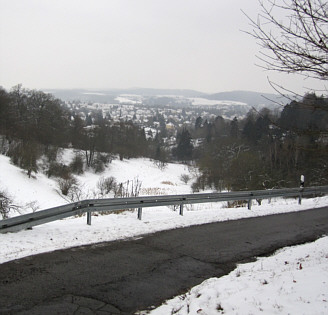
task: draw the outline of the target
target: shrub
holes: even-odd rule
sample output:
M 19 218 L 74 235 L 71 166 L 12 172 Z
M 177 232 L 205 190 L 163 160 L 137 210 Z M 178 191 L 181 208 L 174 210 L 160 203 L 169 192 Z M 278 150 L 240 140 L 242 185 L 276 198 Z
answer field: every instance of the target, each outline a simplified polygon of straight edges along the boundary
M 161 170 L 164 170 L 168 164 L 166 161 L 164 161 L 154 160 L 154 164 Z
M 77 185 L 77 181 L 76 178 L 71 175 L 67 178 L 59 178 L 58 181 L 58 186 L 60 190 L 63 195 L 68 196 L 69 192 Z
M 89 198 L 88 193 L 86 194 L 81 186 L 81 184 L 80 186 L 76 180 L 76 183 L 72 183 L 74 184 L 68 189 L 68 193 L 67 195 L 68 199 L 72 202 L 77 202 Z
M 200 191 L 199 184 L 196 182 L 194 182 L 191 186 L 192 192 L 195 193 Z
M 131 197 L 135 197 L 139 196 L 140 191 L 142 183 L 138 178 L 133 179 L 135 180 L 129 180 L 124 183 L 120 183 L 116 188 L 114 193 L 115 193 L 114 197 L 119 197 L 124 198 Z
M 106 165 L 109 163 L 111 163 L 113 159 L 113 156 L 110 154 L 108 154 L 98 153 L 96 158 L 100 160 Z
M 105 170 L 105 166 L 112 161 L 112 159 L 111 155 L 107 154 L 97 153 L 96 157 L 94 159 L 92 166 L 95 172 L 97 173 L 101 173 Z
M 197 177 L 196 182 L 193 183 L 191 187 L 193 192 L 199 192 L 200 190 L 204 190 L 206 186 L 206 180 L 205 176 L 200 175 L 202 176 Z
M 190 176 L 187 174 L 182 174 L 180 177 L 181 181 L 186 184 L 190 181 Z
M 92 166 L 94 171 L 96 172 L 94 173 L 100 173 L 104 172 L 105 168 L 105 166 L 103 162 L 99 159 L 95 159 Z
M 99 189 L 101 195 L 103 196 L 108 195 L 111 191 L 114 192 L 117 190 L 117 183 L 114 177 L 109 177 L 105 178 L 101 177 L 98 182 L 97 184 L 97 188 Z
M 84 170 L 84 162 L 82 156 L 78 154 L 76 154 L 73 159 L 69 166 L 72 173 L 79 175 L 83 174 Z
M 48 177 L 49 178 L 53 176 L 54 177 L 58 177 L 63 179 L 67 179 L 71 177 L 71 171 L 69 167 L 63 164 L 55 162 L 51 162 L 49 165 L 49 167 L 46 173 Z

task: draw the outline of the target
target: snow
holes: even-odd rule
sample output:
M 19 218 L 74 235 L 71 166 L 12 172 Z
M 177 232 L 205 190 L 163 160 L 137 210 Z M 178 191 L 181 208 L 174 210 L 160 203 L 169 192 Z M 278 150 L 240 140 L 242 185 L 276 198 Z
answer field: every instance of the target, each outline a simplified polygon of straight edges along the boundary
M 207 106 L 224 105 L 248 105 L 245 103 L 236 101 L 224 100 L 211 100 L 203 98 L 189 98 L 189 99 L 192 103 L 192 105 L 199 106 Z
M 92 95 L 103 96 L 107 95 L 105 93 L 93 92 L 85 92 L 81 94 L 88 95 Z
M 254 263 L 240 265 L 228 275 L 217 279 L 210 279 L 181 296 L 175 298 L 152 312 L 154 314 L 187 314 L 189 309 L 189 314 L 256 314 L 261 312 L 265 314 L 327 314 L 328 300 L 328 236 L 313 243 L 281 250 L 277 254 L 267 258 L 260 258 Z M 86 216 L 69 218 L 38 226 L 32 229 L 14 233 L 0 234 L 0 263 L 40 253 L 89 244 L 140 237 L 154 232 L 200 224 L 302 210 L 328 205 L 328 196 L 309 199 L 303 199 L 300 206 L 297 199 L 276 198 L 269 201 L 263 199 L 261 207 L 254 202 L 250 211 L 247 206 L 238 208 L 227 208 L 226 202 L 185 206 L 184 217 L 171 207 L 144 208 L 141 222 L 137 218 L 136 210 L 92 216 L 92 226 L 86 225 Z M 113 160 L 103 174 L 95 174 L 89 171 L 77 177 L 86 199 L 96 195 L 96 187 L 100 177 L 112 176 L 119 182 L 139 180 L 142 184 L 140 194 L 147 195 L 191 193 L 190 185 L 192 180 L 187 184 L 181 181 L 181 174 L 188 174 L 192 179 L 196 171 L 180 164 L 168 164 L 164 170 L 159 169 L 150 159 L 132 159 L 123 161 Z M 24 171 L 10 164 L 8 157 L 0 155 L 0 190 L 5 190 L 12 198 L 15 204 L 20 205 L 25 213 L 33 211 L 36 207 L 43 209 L 64 204 L 68 202 L 59 194 L 56 180 L 39 173 L 29 179 Z M 62 162 L 68 163 L 74 155 L 73 150 L 63 150 Z
M 140 96 L 134 95 L 122 95 L 115 98 L 120 104 L 122 103 L 127 104 L 141 104 Z
M 118 183 L 123 183 L 129 181 L 139 181 L 141 184 L 140 196 L 149 195 L 180 194 L 187 193 L 191 193 L 190 185 L 184 184 L 180 178 L 181 174 L 189 174 L 188 166 L 170 163 L 162 170 L 157 167 L 153 161 L 145 158 L 138 158 L 140 159 L 118 160 L 113 160 L 102 174 L 96 174 L 87 170 L 83 175 L 75 176 L 80 184 L 84 191 L 84 199 L 93 198 L 99 178 L 114 177 Z M 68 164 L 75 154 L 70 150 L 64 150 L 62 157 L 62 162 Z
M 285 248 L 278 251 L 270 257 L 259 258 L 253 263 L 242 264 L 229 274 L 220 278 L 212 278 L 193 288 L 185 294 L 167 301 L 161 306 L 149 313 L 153 315 L 180 314 L 295 314 L 328 314 L 328 237 L 324 237 L 314 242 L 303 245 Z
M 47 178 L 43 173 L 39 173 L 30 178 L 26 174 L 24 171 L 9 163 L 9 158 L 0 154 L 0 189 L 4 189 L 14 200 L 16 204 L 23 207 L 31 203 L 35 203 L 35 205 L 42 209 L 61 205 L 67 202 L 57 194 L 55 189 L 56 185 L 56 182 Z

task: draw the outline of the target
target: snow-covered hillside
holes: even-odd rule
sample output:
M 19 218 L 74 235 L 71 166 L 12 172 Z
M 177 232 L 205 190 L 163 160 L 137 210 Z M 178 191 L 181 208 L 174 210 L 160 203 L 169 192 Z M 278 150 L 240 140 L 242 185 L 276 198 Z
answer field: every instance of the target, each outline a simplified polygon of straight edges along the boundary
M 327 286 L 328 280 L 327 261 L 328 257 L 327 236 L 321 241 L 314 243 L 315 251 L 305 245 L 300 247 L 303 254 L 292 254 L 287 250 L 282 251 L 278 257 L 262 258 L 254 265 L 241 265 L 228 276 L 218 279 L 211 279 L 185 295 L 169 302 L 154 312 L 154 314 L 167 314 L 173 312 L 179 314 L 200 314 L 253 314 L 258 312 L 284 314 L 323 314 L 327 313 L 327 290 L 321 289 Z M 34 227 L 33 229 L 14 233 L 0 234 L 0 263 L 39 253 L 47 252 L 59 249 L 120 239 L 134 238 L 158 231 L 207 223 L 302 210 L 328 205 L 328 196 L 311 199 L 304 199 L 299 206 L 297 200 L 278 198 L 269 202 L 265 199 L 260 207 L 254 203 L 250 211 L 247 207 L 235 208 L 227 208 L 226 202 L 186 206 L 183 217 L 171 207 L 144 208 L 142 221 L 138 220 L 136 212 L 132 211 L 93 216 L 91 226 L 86 224 L 86 217 L 74 217 Z M 149 159 L 132 159 L 123 161 L 113 160 L 102 174 L 87 172 L 77 178 L 85 197 L 90 198 L 95 194 L 100 177 L 113 176 L 119 182 L 133 181 L 137 178 L 141 183 L 140 195 L 174 194 L 191 193 L 191 180 L 186 184 L 181 179 L 181 174 L 187 174 L 192 178 L 193 174 L 188 167 L 180 164 L 169 164 L 162 171 Z M 21 206 L 24 213 L 68 203 L 60 194 L 56 180 L 39 173 L 30 179 L 22 170 L 10 164 L 9 158 L 0 155 L 0 189 L 6 191 L 17 205 Z M 73 155 L 73 150 L 65 150 L 61 162 L 68 163 Z M 317 289 L 310 292 L 311 287 Z
M 81 175 L 75 175 L 82 192 L 83 199 L 92 198 L 97 194 L 97 184 L 100 178 L 114 177 L 117 183 L 124 183 L 128 181 L 137 181 L 141 184 L 140 195 L 174 194 L 191 193 L 190 185 L 184 184 L 181 180 L 181 174 L 189 174 L 188 166 L 180 164 L 169 164 L 163 169 L 158 168 L 151 159 L 131 159 L 122 161 L 118 160 L 113 160 L 106 168 L 104 172 L 96 174 L 92 171 L 87 171 Z M 11 164 L 8 157 L 0 155 L 0 190 L 5 190 L 11 197 L 15 204 L 25 209 L 21 209 L 24 213 L 32 210 L 31 205 L 33 205 L 33 209 L 39 210 L 61 205 L 70 202 L 65 196 L 61 195 L 59 187 L 55 178 L 49 178 L 41 172 L 34 174 L 30 179 L 23 170 Z M 64 150 L 62 155 L 59 160 L 68 166 L 75 154 L 73 150 Z M 10 215 L 18 215 L 13 213 Z
M 31 204 L 34 209 L 43 209 L 61 205 L 67 203 L 57 192 L 57 186 L 56 181 L 52 179 L 48 179 L 46 175 L 39 173 L 29 179 L 23 170 L 11 164 L 9 158 L 0 154 L 0 190 L 4 190 L 11 198 L 15 205 L 22 207 L 24 212 L 32 211 Z M 13 213 L 10 215 L 17 215 L 17 213 Z

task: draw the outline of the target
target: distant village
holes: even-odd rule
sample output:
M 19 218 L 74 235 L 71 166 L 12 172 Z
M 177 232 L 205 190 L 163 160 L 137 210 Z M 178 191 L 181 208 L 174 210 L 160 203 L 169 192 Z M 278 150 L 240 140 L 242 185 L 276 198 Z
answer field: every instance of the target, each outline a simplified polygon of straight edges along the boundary
M 165 129 L 167 134 L 166 141 L 176 143 L 176 133 L 184 127 L 189 128 L 194 127 L 198 117 L 201 117 L 203 121 L 212 122 L 219 116 L 232 121 L 235 117 L 243 119 L 251 108 L 248 104 L 226 102 L 226 104 L 214 104 L 211 100 L 194 99 L 163 97 L 160 99 L 151 98 L 145 99 L 135 95 L 121 95 L 115 99 L 115 103 L 101 103 L 97 102 L 76 100 L 72 101 L 66 101 L 66 106 L 81 118 L 86 121 L 87 125 L 91 125 L 96 121 L 103 119 L 113 123 L 130 121 L 134 124 L 144 129 L 147 138 L 155 138 L 157 134 Z

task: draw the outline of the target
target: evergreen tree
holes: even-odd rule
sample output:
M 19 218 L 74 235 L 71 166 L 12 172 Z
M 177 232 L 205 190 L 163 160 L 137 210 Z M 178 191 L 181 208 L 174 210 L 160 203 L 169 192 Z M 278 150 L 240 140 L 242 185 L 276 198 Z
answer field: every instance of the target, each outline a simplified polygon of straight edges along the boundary
M 237 117 L 233 117 L 235 118 L 231 121 L 230 126 L 230 137 L 234 138 L 238 138 L 239 134 L 239 126 Z
M 199 130 L 202 126 L 203 121 L 201 117 L 200 116 L 198 117 L 197 118 L 195 122 L 195 130 L 197 131 L 198 128 Z
M 183 128 L 182 132 L 177 136 L 178 144 L 176 149 L 175 154 L 178 160 L 185 161 L 191 160 L 192 158 L 193 150 L 193 146 L 191 142 L 191 136 L 189 132 L 186 128 Z

